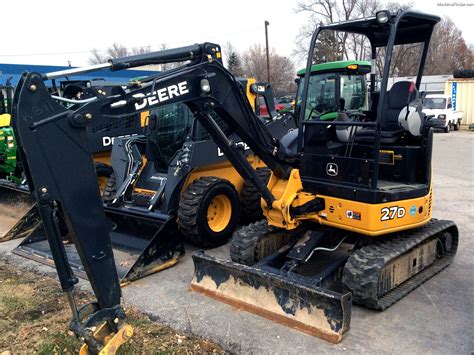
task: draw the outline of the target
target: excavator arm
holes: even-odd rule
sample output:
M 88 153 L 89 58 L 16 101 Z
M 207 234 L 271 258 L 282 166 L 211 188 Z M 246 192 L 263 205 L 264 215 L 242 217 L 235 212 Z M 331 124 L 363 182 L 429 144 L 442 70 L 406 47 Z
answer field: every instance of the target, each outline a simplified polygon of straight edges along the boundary
M 245 158 L 238 144 L 229 140 L 222 130 L 223 123 L 240 137 L 270 168 L 279 178 L 287 178 L 292 170 L 284 149 L 278 140 L 274 139 L 265 126 L 255 115 L 241 87 L 235 79 L 221 64 L 219 45 L 206 43 L 176 49 L 112 60 L 108 63 L 84 68 L 72 69 L 48 74 L 24 73 L 15 92 L 13 111 L 13 125 L 17 139 L 20 154 L 31 191 L 38 204 L 62 289 L 67 293 L 73 315 L 71 329 L 86 342 L 83 351 L 95 353 L 113 352 L 132 335 L 133 331 L 125 322 L 125 316 L 121 305 L 121 292 L 109 235 L 109 227 L 103 208 L 92 157 L 87 144 L 87 127 L 95 120 L 112 120 L 134 113 L 147 111 L 155 107 L 176 103 L 185 103 L 192 111 L 244 179 L 252 180 L 269 207 L 275 199 Z M 185 65 L 135 83 L 121 93 L 92 99 L 67 109 L 51 96 L 45 85 L 45 81 L 64 76 L 71 76 L 105 68 L 119 70 L 148 64 L 165 63 L 172 61 L 189 61 Z M 63 242 L 66 229 L 75 246 L 96 297 L 98 301 L 78 309 L 73 296 L 73 290 L 77 280 L 70 267 Z
M 121 334 L 120 330 L 129 330 L 124 321 L 124 314 L 120 306 L 120 289 L 109 237 L 107 221 L 103 209 L 92 158 L 88 150 L 85 126 L 72 124 L 74 112 L 66 109 L 51 98 L 40 75 L 33 73 L 22 76 L 14 97 L 13 118 L 13 125 L 29 185 L 38 207 L 48 239 L 62 289 L 66 292 L 73 312 L 71 328 L 77 335 L 83 337 L 89 349 L 96 352 L 100 351 L 104 345 L 95 339 L 91 330 L 106 321 L 112 333 Z M 73 289 L 78 280 L 71 271 L 62 240 L 64 227 L 60 221 L 65 221 L 68 230 L 82 261 L 98 302 L 78 310 L 73 295 Z

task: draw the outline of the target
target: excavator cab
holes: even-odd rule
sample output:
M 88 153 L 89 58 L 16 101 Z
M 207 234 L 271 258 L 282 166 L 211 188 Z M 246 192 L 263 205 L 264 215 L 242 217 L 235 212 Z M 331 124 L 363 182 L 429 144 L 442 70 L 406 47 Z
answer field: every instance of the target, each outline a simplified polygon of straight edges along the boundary
M 379 12 L 376 17 L 344 23 L 338 23 L 320 27 L 314 34 L 310 52 L 314 48 L 322 31 L 335 31 L 346 34 L 364 36 L 371 45 L 371 60 L 375 64 L 378 48 L 385 48 L 386 53 L 383 73 L 379 73 L 383 84 L 379 93 L 375 89 L 375 71 L 371 72 L 369 99 L 373 104 L 369 112 L 368 105 L 360 105 L 355 111 L 351 108 L 355 97 L 340 97 L 341 102 L 334 122 L 330 124 L 301 113 L 298 151 L 302 157 L 300 172 L 304 190 L 351 202 L 343 206 L 346 216 L 340 220 L 331 212 L 327 217 L 327 221 L 343 228 L 355 229 L 365 234 L 376 235 L 424 224 L 431 218 L 431 169 L 432 131 L 424 125 L 424 116 L 421 110 L 421 102 L 418 92 L 432 30 L 437 22 L 435 18 L 417 14 L 395 15 Z M 391 66 L 390 57 L 397 47 L 420 42 L 416 82 L 398 81 L 388 90 L 388 80 Z M 366 226 L 373 213 L 362 209 L 362 205 L 376 205 L 389 202 L 396 204 L 398 215 L 381 216 L 379 221 Z M 304 111 L 311 106 L 311 83 L 305 83 L 302 96 L 309 98 L 301 104 Z M 309 60 L 306 72 L 310 71 L 312 64 Z M 353 83 L 363 91 L 360 83 Z M 349 133 L 343 136 L 343 130 Z

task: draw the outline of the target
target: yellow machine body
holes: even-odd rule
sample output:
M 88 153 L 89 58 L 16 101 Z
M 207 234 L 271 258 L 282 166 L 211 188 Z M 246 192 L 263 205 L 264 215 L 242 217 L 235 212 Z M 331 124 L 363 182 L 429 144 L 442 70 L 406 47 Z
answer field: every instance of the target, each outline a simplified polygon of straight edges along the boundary
M 6 127 L 10 126 L 11 116 L 10 114 L 1 114 L 0 117 L 0 127 Z
M 263 199 L 261 203 L 263 211 L 270 225 L 289 230 L 294 229 L 303 221 L 313 221 L 325 225 L 358 233 L 369 236 L 377 236 L 421 226 L 427 223 L 432 218 L 432 190 L 425 196 L 404 200 L 375 204 L 364 203 L 340 198 L 309 193 L 303 191 L 303 187 L 298 169 L 293 169 L 288 180 L 280 179 L 272 174 L 268 184 L 269 189 L 276 198 L 270 210 Z M 291 207 L 298 207 L 318 198 L 324 200 L 324 209 L 316 213 L 292 217 L 290 211 Z

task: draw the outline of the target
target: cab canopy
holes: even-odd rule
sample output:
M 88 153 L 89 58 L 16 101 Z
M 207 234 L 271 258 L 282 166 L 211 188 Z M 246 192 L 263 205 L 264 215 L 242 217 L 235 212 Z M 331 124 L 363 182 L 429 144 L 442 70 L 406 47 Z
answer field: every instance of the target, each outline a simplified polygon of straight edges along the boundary
M 348 61 L 336 61 L 317 64 L 312 65 L 311 70 L 311 74 L 320 73 L 329 73 L 340 72 L 350 74 L 366 74 L 370 73 L 371 67 L 371 63 L 368 61 L 346 60 Z M 297 76 L 301 77 L 305 75 L 305 67 L 297 72 Z

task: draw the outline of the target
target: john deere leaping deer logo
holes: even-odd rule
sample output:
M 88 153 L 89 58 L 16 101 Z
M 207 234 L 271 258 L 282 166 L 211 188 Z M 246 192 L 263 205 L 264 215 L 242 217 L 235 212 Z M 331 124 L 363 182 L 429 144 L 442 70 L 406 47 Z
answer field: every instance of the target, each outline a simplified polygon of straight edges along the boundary
M 328 163 L 326 167 L 326 173 L 330 176 L 336 176 L 338 173 L 338 165 L 334 163 Z

